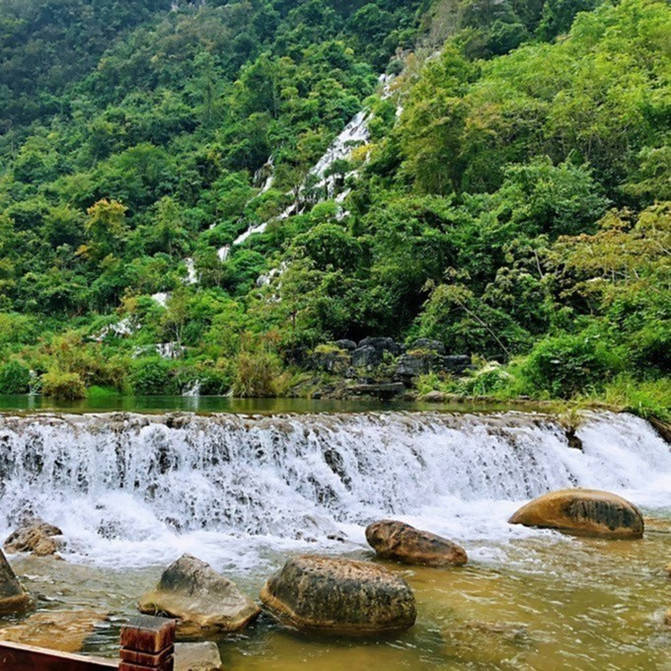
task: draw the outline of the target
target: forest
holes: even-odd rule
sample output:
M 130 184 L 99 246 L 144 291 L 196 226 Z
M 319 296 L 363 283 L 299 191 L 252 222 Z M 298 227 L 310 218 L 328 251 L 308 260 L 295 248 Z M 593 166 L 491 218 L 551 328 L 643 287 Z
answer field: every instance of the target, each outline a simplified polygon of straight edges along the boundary
M 470 356 L 472 364 L 459 375 L 427 369 L 412 380 L 412 393 L 600 402 L 669 420 L 671 411 L 671 5 L 664 0 L 301 0 L 211 0 L 194 4 L 161 0 L 1 0 L 0 19 L 0 394 L 38 393 L 68 399 L 107 394 L 181 394 L 197 385 L 200 393 L 245 396 L 320 395 L 345 374 L 313 364 L 340 349 L 337 341 L 386 336 L 412 349 L 417 341 L 437 341 L 451 354 Z M 346 374 L 365 381 L 386 379 L 385 362 Z

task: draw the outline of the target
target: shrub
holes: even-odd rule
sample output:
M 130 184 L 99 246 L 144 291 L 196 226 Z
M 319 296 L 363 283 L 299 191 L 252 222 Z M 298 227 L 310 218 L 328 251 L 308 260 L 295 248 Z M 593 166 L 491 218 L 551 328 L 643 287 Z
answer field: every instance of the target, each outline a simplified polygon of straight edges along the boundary
M 136 360 L 133 364 L 129 379 L 132 392 L 139 395 L 158 395 L 175 393 L 175 382 L 173 374 L 173 366 L 171 362 L 157 357 L 152 357 Z
M 78 373 L 71 372 L 67 372 L 57 369 L 52 369 L 42 375 L 42 390 L 45 395 L 60 400 L 74 400 L 86 397 L 86 389 L 83 381 Z
M 521 367 L 521 372 L 530 387 L 529 393 L 546 392 L 554 397 L 569 398 L 579 392 L 594 388 L 600 388 L 623 368 L 619 351 L 609 343 L 602 341 L 599 336 L 583 332 L 579 334 L 565 334 L 546 338 L 537 343 Z
M 20 362 L 15 360 L 11 360 L 0 366 L 0 394 L 22 394 L 29 392 L 30 374 L 30 370 Z
M 281 373 L 281 369 L 277 357 L 265 351 L 255 352 L 242 351 L 238 354 L 235 367 L 236 372 L 233 384 L 233 392 L 235 396 L 254 398 L 274 396 L 277 392 L 277 386 Z

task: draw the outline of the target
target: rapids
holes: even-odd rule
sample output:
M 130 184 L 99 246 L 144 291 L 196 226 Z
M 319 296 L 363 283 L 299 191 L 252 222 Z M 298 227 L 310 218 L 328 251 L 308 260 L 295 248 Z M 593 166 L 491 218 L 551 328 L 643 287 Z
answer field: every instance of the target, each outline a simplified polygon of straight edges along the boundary
M 583 449 L 570 448 L 564 427 L 550 416 L 511 412 L 491 415 L 387 412 L 366 413 L 253 416 L 226 414 L 203 416 L 185 413 L 154 416 L 124 413 L 76 415 L 42 414 L 0 417 L 0 535 L 8 533 L 22 515 L 31 512 L 62 528 L 69 544 L 66 557 L 72 561 L 111 567 L 144 566 L 167 562 L 186 550 L 221 567 L 260 567 L 268 562 L 268 551 L 320 550 L 342 552 L 364 547 L 363 527 L 375 519 L 392 516 L 444 535 L 467 546 L 471 559 L 494 562 L 511 540 L 556 534 L 507 525 L 506 520 L 520 503 L 549 490 L 573 486 L 607 489 L 625 496 L 648 511 L 671 513 L 671 453 L 667 445 L 645 421 L 628 414 L 589 413 L 576 431 Z

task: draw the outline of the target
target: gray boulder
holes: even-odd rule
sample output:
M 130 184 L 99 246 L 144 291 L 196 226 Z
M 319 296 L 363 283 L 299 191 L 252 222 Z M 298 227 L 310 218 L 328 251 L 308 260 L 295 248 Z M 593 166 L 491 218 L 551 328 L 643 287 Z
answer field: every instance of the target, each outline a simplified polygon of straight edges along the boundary
M 439 341 L 426 338 L 419 338 L 413 342 L 409 348 L 409 350 L 422 350 L 436 353 L 442 355 L 446 355 L 446 349 L 444 344 Z
M 174 647 L 174 671 L 220 671 L 223 667 L 219 649 L 216 643 L 212 641 L 205 642 L 185 643 L 176 643 Z
M 4 615 L 17 612 L 21 612 L 27 609 L 31 604 L 31 600 L 28 594 L 24 590 L 2 551 L 0 551 L 0 615 Z
M 142 596 L 137 606 L 142 613 L 178 618 L 177 633 L 180 637 L 189 638 L 220 632 L 233 632 L 241 629 L 258 616 L 260 609 L 229 580 L 215 571 L 206 563 L 186 553 L 164 571 L 156 588 Z

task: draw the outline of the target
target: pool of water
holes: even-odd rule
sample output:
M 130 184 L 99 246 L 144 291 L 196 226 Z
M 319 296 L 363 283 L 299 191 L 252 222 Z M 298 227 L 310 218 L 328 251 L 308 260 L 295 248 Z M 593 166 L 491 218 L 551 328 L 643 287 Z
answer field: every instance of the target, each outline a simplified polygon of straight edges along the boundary
M 156 413 L 180 411 L 204 414 L 219 413 L 266 414 L 299 413 L 320 413 L 339 412 L 344 413 L 391 410 L 421 411 L 438 407 L 442 410 L 454 412 L 480 412 L 503 411 L 513 406 L 508 402 L 485 402 L 466 399 L 438 404 L 397 400 L 384 401 L 368 398 L 342 400 L 294 398 L 267 398 L 245 399 L 222 396 L 105 396 L 69 401 L 56 400 L 39 395 L 0 395 L 0 413 L 58 412 L 79 413 L 117 412 Z M 533 410 L 535 406 L 530 403 L 523 403 L 525 409 Z
M 452 669 L 605 670 L 671 670 L 671 630 L 663 625 L 663 613 L 671 604 L 671 582 L 663 570 L 671 555 L 671 518 L 648 519 L 648 531 L 641 541 L 610 541 L 565 537 L 552 532 L 539 532 L 535 536 L 490 548 L 498 560 L 474 561 L 464 567 L 442 569 L 404 566 L 385 562 L 385 566 L 404 577 L 415 592 L 419 612 L 415 627 L 400 636 L 369 640 L 332 640 L 285 631 L 264 615 L 242 634 L 218 639 L 226 671 L 294 671 L 306 668 L 331 671 L 383 668 L 387 671 Z M 115 657 L 121 623 L 135 612 L 135 599 L 158 580 L 161 566 L 121 571 L 34 558 L 19 558 L 12 563 L 28 588 L 39 596 L 39 608 L 50 610 L 81 608 L 107 613 L 108 617 L 85 642 L 85 651 Z M 225 571 L 250 595 L 256 596 L 269 571 L 268 570 Z M 364 547 L 343 552 L 347 557 L 377 561 Z M 285 557 L 275 552 L 267 559 L 278 567 Z

